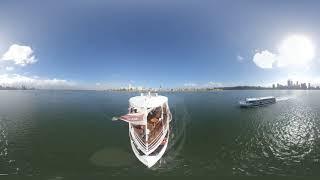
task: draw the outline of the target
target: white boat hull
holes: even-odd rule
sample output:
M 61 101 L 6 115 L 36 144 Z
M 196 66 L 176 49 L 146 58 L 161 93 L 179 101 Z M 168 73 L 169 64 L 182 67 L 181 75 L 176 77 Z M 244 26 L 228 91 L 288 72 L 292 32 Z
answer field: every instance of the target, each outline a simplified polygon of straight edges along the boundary
M 276 103 L 276 99 L 273 97 L 263 97 L 261 98 L 248 98 L 244 101 L 239 101 L 240 108 L 241 107 L 256 107 L 263 106 Z
M 129 99 L 129 104 L 128 114 L 121 116 L 119 119 L 129 123 L 129 136 L 132 149 L 136 157 L 144 164 L 149 168 L 156 164 L 161 158 L 164 154 L 166 150 L 168 144 L 169 132 L 170 121 L 172 120 L 172 115 L 169 108 L 168 101 L 167 97 L 149 93 L 150 94 L 141 94 L 141 96 L 136 96 Z
M 154 155 L 148 154 L 150 155 L 140 155 L 140 154 L 132 139 L 130 139 L 131 146 L 135 155 L 139 160 L 140 161 L 149 168 L 150 168 L 156 164 L 161 158 L 164 154 L 166 150 L 168 144 L 169 138 L 169 131 L 168 131 L 167 139 L 164 145 L 159 145 L 163 147 L 162 148 L 159 152 L 158 154 Z

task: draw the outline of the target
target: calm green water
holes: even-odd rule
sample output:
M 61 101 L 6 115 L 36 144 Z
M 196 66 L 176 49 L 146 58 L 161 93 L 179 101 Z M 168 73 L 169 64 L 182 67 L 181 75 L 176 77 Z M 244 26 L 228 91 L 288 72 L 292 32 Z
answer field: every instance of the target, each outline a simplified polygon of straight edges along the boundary
M 37 176 L 47 179 L 69 177 L 103 177 L 111 175 L 220 175 L 226 176 L 241 175 L 293 175 L 297 176 L 320 175 L 320 91 L 227 91 L 204 93 L 165 93 L 169 98 L 169 105 L 173 113 L 172 132 L 167 153 L 155 167 L 148 169 L 137 160 L 131 150 L 128 137 L 128 128 L 126 123 L 111 121 L 112 117 L 127 113 L 128 99 L 137 93 L 119 93 L 84 91 L 0 91 L 0 176 L 12 175 Z M 279 97 L 279 102 L 266 107 L 247 109 L 242 109 L 237 106 L 237 102 L 245 97 L 264 96 L 270 95 Z

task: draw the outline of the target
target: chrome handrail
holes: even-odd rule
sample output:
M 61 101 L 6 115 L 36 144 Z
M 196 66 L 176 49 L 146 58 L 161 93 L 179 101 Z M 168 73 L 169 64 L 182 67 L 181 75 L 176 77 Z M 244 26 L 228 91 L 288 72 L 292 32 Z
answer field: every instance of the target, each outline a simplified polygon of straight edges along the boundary
M 135 133 L 134 134 L 135 138 L 138 140 L 139 144 L 141 144 L 143 148 L 147 149 L 146 148 L 146 145 L 140 137 Z
M 163 129 L 156 138 L 151 142 L 149 146 L 150 148 L 148 149 L 152 149 L 158 144 L 158 140 L 163 136 L 164 132 Z

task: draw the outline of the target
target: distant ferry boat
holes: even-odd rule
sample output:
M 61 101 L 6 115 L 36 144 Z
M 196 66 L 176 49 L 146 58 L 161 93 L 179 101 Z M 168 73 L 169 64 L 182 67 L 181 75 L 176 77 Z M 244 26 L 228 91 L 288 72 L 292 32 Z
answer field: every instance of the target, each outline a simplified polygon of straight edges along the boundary
M 239 103 L 241 107 L 251 107 L 264 106 L 264 105 L 276 103 L 276 98 L 272 96 L 270 96 L 268 97 L 252 98 L 246 98 L 245 101 L 240 101 Z
M 129 123 L 129 135 L 131 146 L 136 157 L 144 164 L 149 168 L 156 164 L 158 160 L 162 157 L 166 150 L 168 144 L 169 136 L 169 124 L 172 118 L 172 116 L 168 104 L 168 98 L 164 96 L 160 96 L 156 93 L 151 93 L 143 94 L 143 92 L 140 96 L 136 96 L 129 99 L 129 113 L 118 118 Z

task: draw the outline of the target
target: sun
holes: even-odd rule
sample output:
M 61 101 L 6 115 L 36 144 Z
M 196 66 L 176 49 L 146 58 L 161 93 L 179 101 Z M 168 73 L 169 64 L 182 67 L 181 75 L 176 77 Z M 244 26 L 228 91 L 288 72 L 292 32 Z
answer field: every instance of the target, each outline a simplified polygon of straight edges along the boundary
M 282 41 L 278 49 L 280 58 L 282 59 L 278 65 L 278 66 L 297 65 L 305 65 L 311 62 L 315 56 L 315 48 L 312 42 L 307 36 L 301 35 L 291 35 Z

